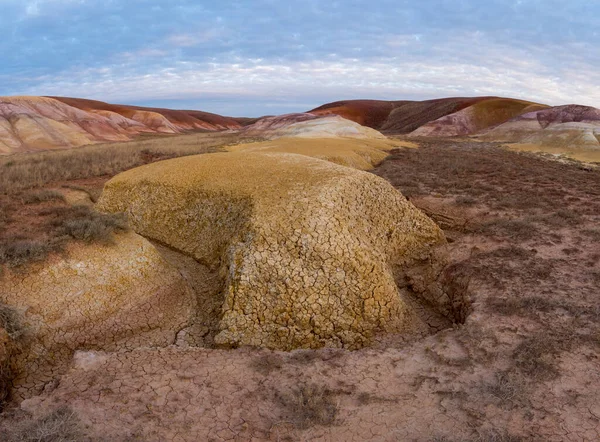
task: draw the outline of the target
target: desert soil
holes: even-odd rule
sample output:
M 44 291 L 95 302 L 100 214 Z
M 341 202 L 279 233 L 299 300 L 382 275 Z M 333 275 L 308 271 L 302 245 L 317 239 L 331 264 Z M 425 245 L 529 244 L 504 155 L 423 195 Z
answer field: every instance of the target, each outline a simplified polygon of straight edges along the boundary
M 108 354 L 89 352 L 77 354 L 71 371 L 42 395 L 22 403 L 22 410 L 8 410 L 6 420 L 19 431 L 59 420 L 73 440 L 217 440 L 448 441 L 600 441 L 600 170 L 575 162 L 558 162 L 534 155 L 507 151 L 494 144 L 438 140 L 421 143 L 420 149 L 397 149 L 373 173 L 385 178 L 440 224 L 451 242 L 452 272 L 470 279 L 471 313 L 463 323 L 410 339 L 383 339 L 374 347 L 352 352 L 343 350 L 300 350 L 286 353 L 247 348 L 233 350 L 193 347 L 183 338 L 178 346 Z M 175 255 L 169 257 L 202 293 L 211 293 L 212 286 L 194 278 L 195 264 Z M 203 346 L 211 343 L 211 325 L 205 330 Z

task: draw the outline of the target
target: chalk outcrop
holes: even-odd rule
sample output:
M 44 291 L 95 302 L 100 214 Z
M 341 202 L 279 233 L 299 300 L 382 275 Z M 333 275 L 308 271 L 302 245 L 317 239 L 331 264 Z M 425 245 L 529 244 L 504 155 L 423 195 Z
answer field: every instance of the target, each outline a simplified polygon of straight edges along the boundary
M 329 346 L 355 348 L 366 345 L 378 331 L 398 331 L 409 327 L 411 313 L 396 284 L 397 280 L 427 292 L 430 288 L 424 280 L 411 280 L 409 269 L 414 265 L 432 269 L 436 266 L 433 249 L 445 243 L 444 235 L 438 227 L 384 180 L 370 174 L 302 155 L 279 153 L 240 152 L 211 154 L 175 159 L 140 167 L 118 175 L 107 183 L 96 208 L 108 212 L 127 212 L 134 231 L 188 254 L 210 268 L 219 269 L 224 280 L 223 307 L 215 342 L 227 346 L 249 345 L 283 349 Z M 443 305 L 443 293 L 435 292 Z
M 22 323 L 21 353 L 12 357 L 15 368 L 14 392 L 17 397 L 26 397 L 40 392 L 44 385 L 63 372 L 76 350 L 90 349 L 110 351 L 152 346 L 165 346 L 173 343 L 179 330 L 185 327 L 195 309 L 193 294 L 179 273 L 165 261 L 149 242 L 134 232 L 117 235 L 115 245 L 71 245 L 67 256 L 55 256 L 45 263 L 32 265 L 26 269 L 5 269 L 0 279 L 0 302 L 18 310 Z

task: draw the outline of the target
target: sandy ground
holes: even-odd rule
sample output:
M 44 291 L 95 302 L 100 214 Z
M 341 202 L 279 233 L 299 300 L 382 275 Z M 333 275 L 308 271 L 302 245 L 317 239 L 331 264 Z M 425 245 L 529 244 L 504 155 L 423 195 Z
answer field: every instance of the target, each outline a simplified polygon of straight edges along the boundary
M 210 325 L 191 334 L 204 337 L 196 343 L 182 338 L 177 346 L 109 354 L 79 352 L 69 373 L 45 392 L 6 414 L 5 434 L 15 440 L 23 434 L 34 434 L 45 423 L 58 421 L 67 440 L 191 440 L 195 440 L 470 441 L 600 441 L 600 172 L 575 163 L 559 163 L 535 156 L 505 151 L 490 143 L 435 142 L 416 149 L 397 149 L 374 173 L 387 179 L 441 224 L 449 237 L 454 272 L 470 277 L 472 312 L 464 324 L 409 338 L 387 337 L 372 348 L 352 352 L 340 350 L 277 352 L 247 348 L 228 350 L 195 347 L 210 344 Z M 178 267 L 190 279 L 198 278 L 190 261 Z M 195 280 L 199 292 L 210 293 L 211 285 Z

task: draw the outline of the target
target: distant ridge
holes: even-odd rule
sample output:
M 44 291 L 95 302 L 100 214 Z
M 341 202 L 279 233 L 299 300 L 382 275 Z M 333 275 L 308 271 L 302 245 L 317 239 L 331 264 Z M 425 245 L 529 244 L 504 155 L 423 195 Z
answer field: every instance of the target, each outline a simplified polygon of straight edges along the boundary
M 0 154 L 6 154 L 44 150 L 71 148 L 100 142 L 125 141 L 144 133 L 154 133 L 173 134 L 196 130 L 214 131 L 240 128 L 241 124 L 232 118 L 200 111 L 175 110 L 111 104 L 92 100 L 62 97 L 16 96 L 14 97 L 0 97 Z
M 416 101 L 351 100 L 341 101 L 325 104 L 308 112 L 317 115 L 335 114 L 386 133 L 391 134 L 412 134 L 422 136 L 446 136 L 469 135 L 502 123 L 525 112 L 547 108 L 543 104 L 508 98 L 488 96 L 484 97 L 461 97 Z

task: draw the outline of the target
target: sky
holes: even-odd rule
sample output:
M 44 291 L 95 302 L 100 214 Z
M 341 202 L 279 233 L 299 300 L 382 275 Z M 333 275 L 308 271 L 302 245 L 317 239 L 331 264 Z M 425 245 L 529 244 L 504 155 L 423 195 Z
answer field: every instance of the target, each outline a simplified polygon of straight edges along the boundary
M 197 0 L 0 0 L 0 95 L 53 95 L 89 98 L 118 103 L 201 110 L 235 116 L 256 116 L 308 110 L 329 101 L 362 98 L 398 100 L 417 100 L 453 96 L 494 95 L 521 98 L 553 105 L 575 103 L 600 107 L 600 1 L 584 0 Z

